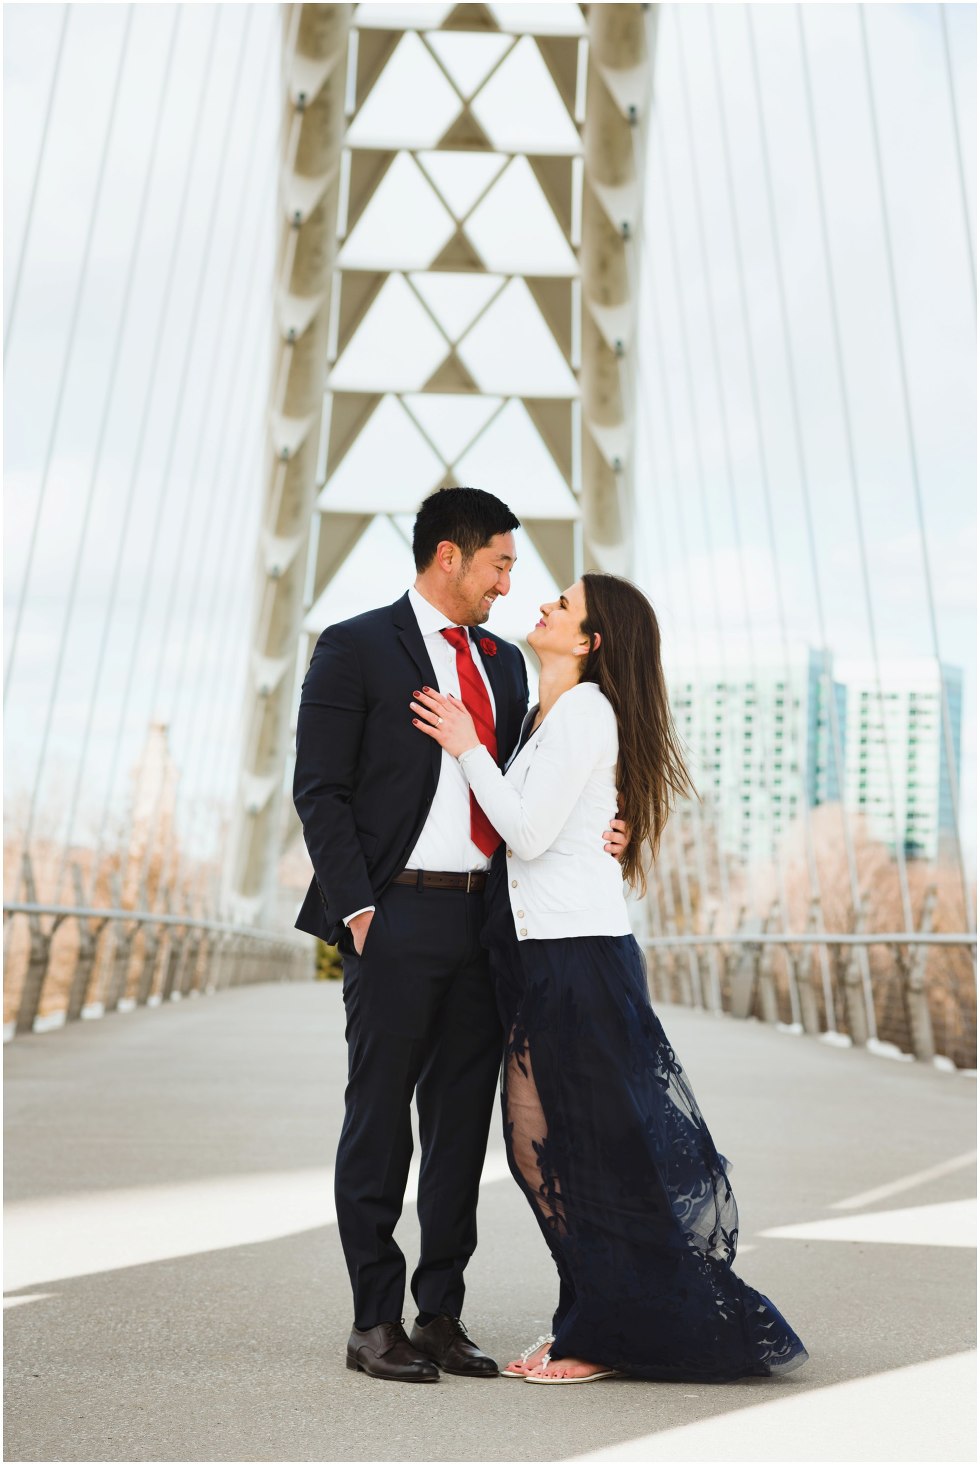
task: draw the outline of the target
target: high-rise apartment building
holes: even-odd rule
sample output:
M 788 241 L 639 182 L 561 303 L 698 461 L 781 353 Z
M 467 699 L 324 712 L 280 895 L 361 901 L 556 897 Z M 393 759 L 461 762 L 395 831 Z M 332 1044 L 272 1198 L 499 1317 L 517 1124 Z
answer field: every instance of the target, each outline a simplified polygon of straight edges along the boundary
M 889 659 L 880 663 L 880 689 L 874 661 L 852 659 L 836 662 L 837 674 L 847 688 L 847 724 L 845 796 L 848 808 L 867 816 L 873 835 L 894 850 L 897 833 L 908 856 L 932 859 L 952 846 L 954 811 L 941 704 L 942 687 L 945 683 L 956 788 L 959 788 L 962 705 L 962 674 L 960 669 L 931 659 Z
M 791 646 L 788 661 L 779 649 L 757 654 L 750 666 L 745 660 L 690 663 L 669 669 L 671 702 L 676 724 L 690 751 L 692 777 L 699 792 L 711 794 L 719 820 L 718 836 L 721 848 L 747 862 L 774 859 L 780 837 L 804 807 L 838 800 L 841 780 L 833 747 L 832 695 L 840 739 L 845 727 L 845 692 L 834 678 L 828 657 L 829 689 L 822 654 L 803 644 Z
M 799 643 L 791 648 L 788 666 L 781 651 L 758 654 L 751 666 L 744 660 L 684 662 L 669 669 L 671 703 L 677 727 L 688 747 L 693 780 L 700 793 L 712 795 L 721 849 L 749 863 L 774 859 L 780 838 L 804 808 L 844 800 L 847 808 L 868 817 L 871 834 L 893 849 L 896 822 L 908 857 L 935 858 L 951 840 L 954 813 L 942 725 L 940 668 L 930 659 L 896 659 L 880 663 L 885 720 L 882 724 L 874 662 L 854 659 L 837 660 Z M 953 747 L 953 765 L 959 787 L 962 678 L 959 668 L 943 665 Z

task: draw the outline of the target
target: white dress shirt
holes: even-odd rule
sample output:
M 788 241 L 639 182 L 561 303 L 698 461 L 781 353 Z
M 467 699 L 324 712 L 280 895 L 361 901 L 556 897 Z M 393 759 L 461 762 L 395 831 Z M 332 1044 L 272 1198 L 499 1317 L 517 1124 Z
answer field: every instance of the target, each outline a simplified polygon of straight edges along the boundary
M 468 750 L 457 760 L 482 808 L 506 842 L 508 889 L 518 941 L 592 935 L 629 935 L 632 929 L 624 892 L 621 865 L 604 850 L 603 834 L 617 813 L 618 726 L 612 705 L 595 683 L 581 683 L 562 694 L 503 774 L 482 745 Z
M 468 782 L 456 758 L 441 749 L 441 763 L 435 796 L 416 845 L 406 863 L 407 869 L 458 872 L 488 869 L 490 860 L 471 840 L 470 790 Z M 440 632 L 456 624 L 435 607 L 414 586 L 409 588 L 408 597 L 419 626 L 440 692 L 463 700 L 457 672 L 456 650 Z M 485 685 L 495 721 L 496 713 L 494 696 L 481 658 L 464 626 L 472 659 Z M 357 915 L 376 908 L 370 905 L 345 917 L 345 925 Z M 426 735 L 420 731 L 416 734 L 422 739 Z M 406 705 L 406 715 L 413 715 Z

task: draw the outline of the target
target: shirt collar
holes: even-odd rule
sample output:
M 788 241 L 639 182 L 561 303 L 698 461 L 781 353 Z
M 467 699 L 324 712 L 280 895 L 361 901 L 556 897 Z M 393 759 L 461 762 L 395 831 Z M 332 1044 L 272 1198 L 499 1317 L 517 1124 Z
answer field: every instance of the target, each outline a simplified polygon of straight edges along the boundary
M 409 600 L 423 636 L 440 632 L 446 628 L 457 625 L 430 603 L 415 587 L 411 586 L 408 591 Z

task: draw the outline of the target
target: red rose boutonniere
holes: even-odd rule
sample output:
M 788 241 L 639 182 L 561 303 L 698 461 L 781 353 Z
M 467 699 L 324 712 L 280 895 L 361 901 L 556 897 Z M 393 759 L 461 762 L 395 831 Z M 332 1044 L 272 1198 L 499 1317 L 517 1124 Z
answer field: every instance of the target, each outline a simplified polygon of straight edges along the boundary
M 495 656 L 497 653 L 497 647 L 495 642 L 491 639 L 485 637 L 480 640 L 479 645 L 483 653 L 488 656 Z

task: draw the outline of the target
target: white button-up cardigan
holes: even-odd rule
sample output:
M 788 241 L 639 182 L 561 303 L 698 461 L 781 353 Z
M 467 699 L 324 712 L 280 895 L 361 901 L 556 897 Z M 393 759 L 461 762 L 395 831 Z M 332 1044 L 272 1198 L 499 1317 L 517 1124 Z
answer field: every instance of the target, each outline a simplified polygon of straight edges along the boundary
M 631 932 L 620 864 L 604 850 L 603 834 L 617 810 L 616 783 L 618 732 L 614 709 L 596 683 L 580 683 L 562 694 L 503 774 L 482 744 L 461 754 L 459 761 L 475 797 L 506 844 L 508 889 L 518 940 L 594 935 L 625 935 Z

